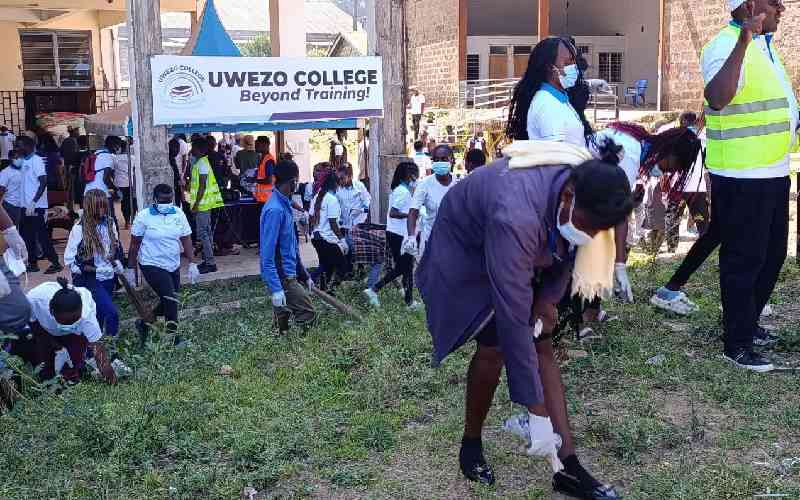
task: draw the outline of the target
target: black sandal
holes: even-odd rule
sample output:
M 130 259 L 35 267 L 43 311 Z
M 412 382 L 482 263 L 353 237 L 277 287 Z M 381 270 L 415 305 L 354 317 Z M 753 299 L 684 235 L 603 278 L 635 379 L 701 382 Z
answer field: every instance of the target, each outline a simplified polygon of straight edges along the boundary
M 587 491 L 581 484 L 577 478 L 562 471 L 557 473 L 553 477 L 553 491 L 576 498 L 587 500 L 617 500 L 621 498 L 616 492 L 613 486 L 600 484 Z
M 463 474 L 468 480 L 490 486 L 495 484 L 495 478 L 491 466 L 486 463 L 482 458 L 479 462 L 476 462 L 469 466 L 461 465 L 461 470 Z

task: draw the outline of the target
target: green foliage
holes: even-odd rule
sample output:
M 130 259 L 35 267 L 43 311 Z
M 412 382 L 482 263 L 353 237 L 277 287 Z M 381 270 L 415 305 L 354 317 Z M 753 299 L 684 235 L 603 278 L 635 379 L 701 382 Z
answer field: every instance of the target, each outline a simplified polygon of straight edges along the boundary
M 382 311 L 367 310 L 357 284 L 339 289 L 337 298 L 361 308 L 366 322 L 356 324 L 317 303 L 322 318 L 311 331 L 279 336 L 271 329 L 272 311 L 257 277 L 183 289 L 181 299 L 185 309 L 241 300 L 246 307 L 181 323 L 181 334 L 193 343 L 185 349 L 175 349 L 164 333 L 140 351 L 132 330 L 124 330 L 116 349 L 136 374 L 114 387 L 90 380 L 55 395 L 28 382 L 14 410 L 0 417 L 0 498 L 239 498 L 247 487 L 257 489 L 260 498 L 549 498 L 549 467 L 520 453 L 518 442 L 499 431 L 503 420 L 520 410 L 509 402 L 505 381 L 499 386 L 484 436 L 485 454 L 494 467 L 499 481 L 493 489 L 468 485 L 458 475 L 456 458 L 463 425 L 464 382 L 472 347 L 453 354 L 438 370 L 430 367 L 431 344 L 422 312 L 408 313 L 396 289 L 384 290 Z M 565 337 L 565 348 L 587 350 L 588 356 L 572 360 L 562 368 L 580 459 L 604 481 L 615 482 L 628 499 L 739 499 L 772 492 L 800 498 L 800 466 L 793 464 L 800 442 L 800 419 L 796 375 L 753 375 L 736 370 L 720 360 L 718 292 L 715 262 L 709 261 L 686 289 L 702 308 L 696 317 L 679 318 L 654 311 L 646 302 L 653 290 L 670 276 L 675 263 L 648 263 L 632 271 L 638 303 L 623 307 L 610 303 L 605 306 L 621 319 L 600 328 L 607 338 L 580 347 Z M 788 263 L 778 291 L 780 315 L 794 315 L 798 268 Z M 782 344 L 778 350 L 789 360 L 797 360 L 796 344 Z M 790 320 L 778 324 L 789 339 L 798 339 Z M 645 363 L 658 353 L 666 356 L 660 366 Z M 122 302 L 123 317 L 132 314 L 129 304 Z M 233 369 L 229 376 L 219 371 L 225 364 Z
M 270 57 L 272 54 L 271 40 L 269 34 L 260 34 L 254 38 L 241 44 L 239 48 L 243 56 L 248 57 Z

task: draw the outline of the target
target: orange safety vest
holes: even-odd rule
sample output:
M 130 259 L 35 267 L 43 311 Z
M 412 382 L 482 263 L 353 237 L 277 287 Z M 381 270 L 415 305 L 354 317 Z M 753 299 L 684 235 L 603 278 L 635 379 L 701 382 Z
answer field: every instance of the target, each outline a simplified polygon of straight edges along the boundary
M 267 178 L 267 162 L 271 161 L 275 163 L 274 157 L 269 153 L 265 153 L 261 160 L 257 171 L 254 198 L 260 203 L 266 203 L 272 195 L 273 187 L 273 177 Z M 268 179 L 269 183 L 261 183 L 258 181 L 263 181 Z

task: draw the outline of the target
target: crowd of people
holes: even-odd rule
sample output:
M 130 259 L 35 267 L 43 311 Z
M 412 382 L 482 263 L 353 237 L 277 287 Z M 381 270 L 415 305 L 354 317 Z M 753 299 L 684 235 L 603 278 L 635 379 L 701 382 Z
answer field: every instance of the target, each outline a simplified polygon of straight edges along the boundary
M 571 37 L 545 37 L 531 52 L 527 70 L 513 91 L 505 134 L 509 143 L 494 162 L 485 167 L 489 145 L 478 131 L 465 147 L 466 178 L 455 178 L 456 155 L 449 144 L 430 145 L 419 139 L 426 99 L 414 90 L 410 105 L 414 131 L 413 154 L 395 167 L 384 227 L 367 222 L 374 198 L 351 164 L 341 136 L 331 142 L 330 159 L 313 167 L 313 182 L 301 185 L 299 168 L 289 157 L 273 158 L 268 137 L 226 137 L 220 145 L 211 136 L 175 137 L 169 145 L 175 184 L 157 186 L 149 206 L 134 217 L 127 260 L 121 247 L 111 194 L 118 186 L 111 157 L 124 147 L 110 138 L 94 158 L 94 174 L 82 196 L 82 219 L 72 228 L 64 258 L 74 282 L 46 283 L 22 295 L 14 260 L 27 261 L 31 271 L 38 249 L 49 259 L 54 253 L 42 228 L 49 178 L 51 144 L 45 141 L 38 156 L 32 138 L 7 139 L 8 130 L 0 129 L 0 151 L 7 166 L 0 174 L 1 191 L 0 228 L 13 258 L 0 261 L 0 328 L 20 335 L 5 346 L 9 352 L 74 382 L 84 359 L 92 359 L 99 373 L 112 383 L 124 365 L 103 348 L 102 335 L 117 336 L 119 319 L 111 297 L 116 275 L 126 275 L 124 263 L 138 268 L 161 300 L 155 314 L 165 318 L 177 344 L 177 299 L 182 254 L 189 260 L 189 281 L 215 270 L 213 218 L 226 190 L 239 189 L 260 203 L 259 265 L 280 333 L 288 332 L 292 323 L 309 329 L 318 317 L 310 296 L 317 289 L 334 296 L 341 283 L 365 272 L 367 287 L 363 293 L 370 306 L 381 307 L 381 292 L 399 279 L 408 310 L 425 307 L 435 366 L 473 340 L 477 345 L 467 373 L 464 427 L 458 458 L 461 473 L 469 480 L 492 485 L 496 477 L 484 454 L 482 431 L 504 366 L 511 400 L 526 411 L 507 420 L 503 429 L 525 442 L 528 455 L 549 461 L 556 491 L 583 499 L 618 499 L 615 488 L 597 479 L 579 460 L 553 341 L 560 317 L 572 316 L 579 341 L 594 336 L 593 326 L 610 319 L 602 305 L 614 296 L 623 303 L 634 302 L 634 288 L 626 266 L 634 245 L 677 248 L 680 220 L 687 207 L 698 238 L 673 277 L 649 299 L 653 306 L 684 316 L 699 310 L 682 289 L 701 264 L 719 246 L 724 336 L 723 357 L 737 367 L 761 373 L 775 367 L 756 347 L 773 347 L 780 339 L 759 325 L 786 256 L 788 235 L 789 155 L 798 127 L 798 104 L 770 34 L 775 33 L 784 4 L 766 0 L 727 0 L 733 19 L 704 49 L 702 59 L 706 98 L 703 113 L 684 112 L 677 122 L 652 133 L 636 123 L 616 122 L 598 132 L 584 115 L 591 90 L 584 75 L 587 66 Z M 318 268 L 306 270 L 300 255 L 300 238 L 309 236 L 318 257 Z M 150 324 L 137 323 L 142 342 L 148 339 Z M 359 147 L 359 168 L 368 150 L 368 135 Z M 198 240 L 202 262 L 196 264 L 192 236 Z M 49 271 L 60 267 L 56 256 Z

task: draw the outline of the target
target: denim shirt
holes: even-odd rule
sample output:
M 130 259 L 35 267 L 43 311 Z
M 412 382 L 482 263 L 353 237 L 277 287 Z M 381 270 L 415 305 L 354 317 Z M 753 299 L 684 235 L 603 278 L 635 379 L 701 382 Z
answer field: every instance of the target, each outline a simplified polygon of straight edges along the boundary
M 262 280 L 273 294 L 283 290 L 281 278 L 297 278 L 298 248 L 290 199 L 276 189 L 262 211 L 260 221 L 260 237 L 261 241 L 260 254 L 260 265 Z

